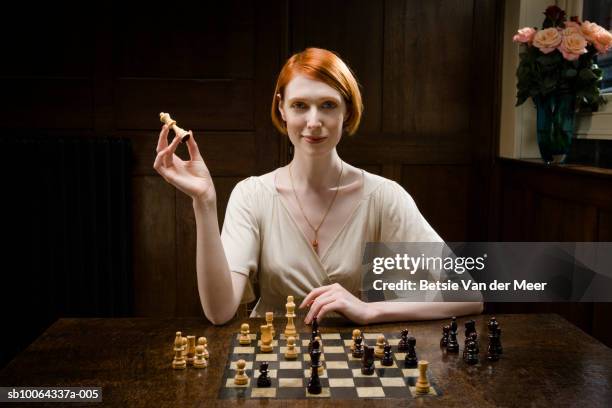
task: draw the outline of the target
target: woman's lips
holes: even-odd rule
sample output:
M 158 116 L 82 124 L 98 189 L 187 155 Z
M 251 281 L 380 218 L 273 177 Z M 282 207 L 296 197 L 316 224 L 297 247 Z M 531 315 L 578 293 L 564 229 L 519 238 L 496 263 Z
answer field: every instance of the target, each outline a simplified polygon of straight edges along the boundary
M 326 138 L 319 138 L 307 136 L 303 136 L 304 140 L 309 143 L 314 144 L 323 142 Z

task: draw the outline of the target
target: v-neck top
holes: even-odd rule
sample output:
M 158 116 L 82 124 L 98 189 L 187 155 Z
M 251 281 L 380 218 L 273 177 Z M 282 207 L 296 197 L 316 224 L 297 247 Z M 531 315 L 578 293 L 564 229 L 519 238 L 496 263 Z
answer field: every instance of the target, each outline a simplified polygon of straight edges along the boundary
M 316 253 L 289 211 L 280 194 L 272 183 L 262 177 L 250 177 L 239 182 L 232 191 L 227 207 L 221 235 L 222 242 L 231 272 L 245 275 L 248 279 L 241 304 L 255 301 L 253 286 L 258 281 L 261 296 L 250 317 L 263 317 L 268 310 L 284 316 L 287 296 L 293 295 L 297 305 L 312 289 L 337 282 L 354 295 L 360 297 L 363 251 L 367 242 L 442 242 L 441 238 L 420 213 L 412 197 L 396 182 L 363 170 L 363 193 L 362 197 L 325 252 L 321 257 Z

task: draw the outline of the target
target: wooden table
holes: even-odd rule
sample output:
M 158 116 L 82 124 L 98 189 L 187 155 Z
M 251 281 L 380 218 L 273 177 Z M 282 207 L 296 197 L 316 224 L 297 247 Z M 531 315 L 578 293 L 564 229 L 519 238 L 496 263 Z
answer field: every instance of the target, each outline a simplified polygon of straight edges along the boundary
M 103 406 L 228 406 L 228 400 L 216 400 L 232 336 L 238 333 L 241 321 L 236 320 L 222 327 L 212 326 L 199 319 L 160 319 L 129 318 L 125 319 L 61 319 L 55 323 L 31 345 L 0 372 L 0 386 L 101 386 L 103 390 Z M 438 397 L 400 400 L 302 400 L 290 401 L 249 399 L 238 401 L 236 405 L 293 406 L 371 406 L 373 401 L 382 406 L 454 406 L 463 408 L 473 406 L 612 406 L 612 351 L 559 316 L 551 314 L 531 315 L 497 315 L 503 334 L 504 355 L 500 361 L 492 363 L 485 360 L 487 315 L 474 316 L 481 339 L 481 362 L 475 366 L 467 366 L 460 356 L 446 355 L 438 347 L 443 321 L 386 324 L 368 326 L 365 331 L 398 332 L 406 326 L 416 338 L 419 358 L 430 361 L 430 371 L 443 395 Z M 172 370 L 171 365 L 174 336 L 176 330 L 209 338 L 210 367 L 204 370 Z M 339 321 L 325 320 L 320 332 L 351 331 L 355 326 Z M 459 341 L 463 349 L 463 323 L 467 317 L 459 319 Z M 308 328 L 297 322 L 298 330 L 305 332 Z M 263 322 L 251 320 L 251 328 Z M 283 322 L 275 321 L 278 328 Z

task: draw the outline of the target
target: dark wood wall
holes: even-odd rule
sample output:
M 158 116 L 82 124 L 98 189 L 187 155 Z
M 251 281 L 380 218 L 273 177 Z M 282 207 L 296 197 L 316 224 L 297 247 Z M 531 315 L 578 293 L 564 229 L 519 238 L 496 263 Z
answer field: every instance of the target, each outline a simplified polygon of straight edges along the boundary
M 352 67 L 362 87 L 366 111 L 358 135 L 343 140 L 338 150 L 346 161 L 401 183 L 412 194 L 422 212 L 446 241 L 487 240 L 493 161 L 496 151 L 502 3 L 494 0 L 404 0 L 364 1 L 317 0 L 306 2 L 254 1 L 202 2 L 195 8 L 177 3 L 164 9 L 138 8 L 129 10 L 127 5 L 97 2 L 92 12 L 83 13 L 77 18 L 63 16 L 59 7 L 49 5 L 27 23 L 30 29 L 17 31 L 19 19 L 0 29 L 6 39 L 19 35 L 19 41 L 6 41 L 4 54 L 12 56 L 0 68 L 0 82 L 5 94 L 2 102 L 4 131 L 43 131 L 50 135 L 113 135 L 130 137 L 134 146 L 133 195 L 133 233 L 134 313 L 138 316 L 202 316 L 195 276 L 195 223 L 190 199 L 164 181 L 152 168 L 159 129 L 158 112 L 169 111 L 184 128 L 193 129 L 218 191 L 220 222 L 232 187 L 241 179 L 269 171 L 289 161 L 288 141 L 273 130 L 268 113 L 276 76 L 288 56 L 311 45 L 335 50 Z M 180 157 L 187 158 L 186 148 L 181 146 Z
M 498 164 L 497 199 L 492 206 L 496 213 L 491 224 L 494 228 L 490 241 L 551 242 L 582 242 L 595 241 L 608 242 L 612 241 L 612 170 L 577 165 L 561 166 L 546 166 L 538 160 L 519 160 L 501 159 Z M 612 310 L 612 303 L 585 303 L 529 303 L 491 304 L 487 306 L 490 312 L 552 312 L 559 313 L 612 348 L 612 332 L 609 321 Z

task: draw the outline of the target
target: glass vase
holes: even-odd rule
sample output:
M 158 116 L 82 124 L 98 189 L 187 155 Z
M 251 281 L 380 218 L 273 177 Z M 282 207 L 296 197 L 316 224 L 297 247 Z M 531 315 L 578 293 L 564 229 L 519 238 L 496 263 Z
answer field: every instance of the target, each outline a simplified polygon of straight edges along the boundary
M 568 93 L 559 93 L 535 98 L 535 102 L 537 111 L 537 139 L 540 152 L 543 160 L 548 164 L 555 164 L 564 162 L 570 149 L 574 132 L 575 118 L 575 95 Z

